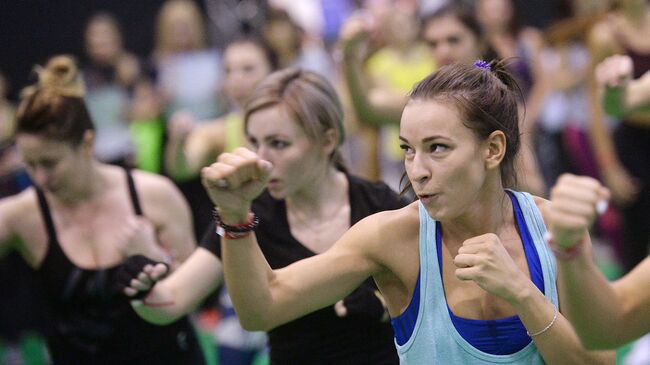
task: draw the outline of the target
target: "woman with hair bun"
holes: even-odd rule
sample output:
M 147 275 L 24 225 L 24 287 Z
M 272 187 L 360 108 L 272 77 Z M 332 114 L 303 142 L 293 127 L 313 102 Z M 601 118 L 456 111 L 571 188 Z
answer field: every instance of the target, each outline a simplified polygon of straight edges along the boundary
M 144 256 L 176 265 L 190 255 L 195 246 L 192 234 L 189 210 L 180 193 L 168 179 L 160 176 L 101 163 L 93 157 L 94 127 L 83 99 L 84 89 L 75 61 L 70 56 L 55 56 L 45 66 L 37 70 L 40 81 L 24 90 L 16 118 L 16 145 L 34 185 L 19 194 L 0 200 L 0 252 L 17 249 L 41 279 L 53 322 L 47 341 L 54 364 L 132 364 L 148 362 L 159 364 L 204 364 L 192 327 L 186 318 L 164 327 L 154 326 L 139 319 L 114 284 L 116 278 L 130 266 L 127 257 L 134 256 L 133 261 Z
M 532 195 L 507 189 L 515 184 L 514 163 L 520 144 L 515 83 L 500 63 L 479 61 L 473 65 L 451 64 L 430 75 L 415 86 L 403 111 L 400 126 L 400 138 L 409 185 L 419 199 L 403 208 L 377 213 L 359 221 L 325 252 L 279 268 L 269 265 L 258 245 L 262 225 L 270 218 L 256 212 L 255 199 L 266 186 L 276 186 L 278 164 L 263 148 L 256 153 L 243 149 L 221 155 L 216 163 L 203 170 L 204 185 L 216 207 L 225 277 L 235 308 L 244 327 L 253 330 L 275 328 L 337 302 L 370 277 L 375 281 L 391 316 L 397 350 L 402 364 L 597 364 L 614 363 L 614 353 L 589 352 L 583 348 L 573 329 L 559 310 L 562 299 L 558 297 L 557 280 L 562 284 L 551 249 L 543 237 L 546 227 L 543 211 L 548 202 Z M 247 115 L 250 126 L 280 113 L 269 109 L 258 109 Z

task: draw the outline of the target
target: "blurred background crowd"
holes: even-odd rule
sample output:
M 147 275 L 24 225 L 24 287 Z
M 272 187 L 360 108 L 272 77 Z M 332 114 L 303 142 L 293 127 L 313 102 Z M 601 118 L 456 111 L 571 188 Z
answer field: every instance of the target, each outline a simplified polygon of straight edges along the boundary
M 22 88 L 34 80 L 33 67 L 55 54 L 69 53 L 79 60 L 87 89 L 85 99 L 97 130 L 95 154 L 102 161 L 170 176 L 183 191 L 192 209 L 197 239 L 210 220 L 212 207 L 199 182 L 198 172 L 220 153 L 244 144 L 241 109 L 253 88 L 268 72 L 293 65 L 323 74 L 336 85 L 346 109 L 346 133 L 345 158 L 351 172 L 373 180 L 381 179 L 398 191 L 403 169 L 397 131 L 401 110 L 412 85 L 446 63 L 506 58 L 510 72 L 518 79 L 522 97 L 521 118 L 524 148 L 520 161 L 521 189 L 545 197 L 560 173 L 569 172 L 600 178 L 612 191 L 614 202 L 595 226 L 596 258 L 607 277 L 616 278 L 647 256 L 650 239 L 650 159 L 646 142 L 650 142 L 650 116 L 633 116 L 619 119 L 605 115 L 597 96 L 593 70 L 600 61 L 613 54 L 629 54 L 634 61 L 636 78 L 650 68 L 650 4 L 644 0 L 143 0 L 134 2 L 84 1 L 10 1 L 1 4 L 0 51 L 0 196 L 12 195 L 31 184 L 12 145 L 14 110 Z M 0 260 L 0 364 L 47 364 L 47 351 L 39 334 L 48 316 L 42 311 L 32 272 L 15 253 Z M 220 349 L 231 346 L 256 350 L 250 361 L 265 364 L 264 336 L 246 336 L 228 327 L 229 301 L 218 294 L 207 300 L 194 317 L 213 364 Z M 620 350 L 619 363 L 650 364 L 650 341 L 647 337 Z

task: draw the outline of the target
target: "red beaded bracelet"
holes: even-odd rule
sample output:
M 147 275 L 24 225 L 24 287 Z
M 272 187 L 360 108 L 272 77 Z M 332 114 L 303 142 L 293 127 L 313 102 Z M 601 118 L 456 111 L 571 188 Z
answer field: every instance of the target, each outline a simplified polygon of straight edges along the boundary
M 222 221 L 217 208 L 215 208 L 214 213 L 214 217 L 216 221 L 216 233 L 220 236 L 227 239 L 240 239 L 245 237 L 249 235 L 259 224 L 259 218 L 253 212 L 249 213 L 247 222 L 243 224 L 237 225 L 227 225 Z
M 578 243 L 570 247 L 562 247 L 558 246 L 553 237 L 551 233 L 547 231 L 544 235 L 544 239 L 551 248 L 557 258 L 564 261 L 572 260 L 576 257 L 582 252 L 584 245 L 582 240 Z

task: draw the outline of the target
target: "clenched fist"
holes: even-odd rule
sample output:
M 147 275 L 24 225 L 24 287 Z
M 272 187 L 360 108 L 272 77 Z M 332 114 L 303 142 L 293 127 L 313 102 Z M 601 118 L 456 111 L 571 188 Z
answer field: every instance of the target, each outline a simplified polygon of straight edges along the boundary
M 245 148 L 237 148 L 231 153 L 224 153 L 220 155 L 215 163 L 202 169 L 201 173 L 203 185 L 213 203 L 218 207 L 222 221 L 227 224 L 236 224 L 247 220 L 249 210 L 252 202 L 264 189 L 269 178 L 272 167 L 271 163 L 262 159 L 255 153 Z
M 602 213 L 610 196 L 610 192 L 596 180 L 590 177 L 578 176 L 564 173 L 558 180 L 556 184 L 551 190 L 550 198 L 551 202 L 547 207 L 545 216 L 547 225 L 554 238 L 556 244 L 563 248 L 568 248 L 579 244 L 595 219 L 598 213 Z

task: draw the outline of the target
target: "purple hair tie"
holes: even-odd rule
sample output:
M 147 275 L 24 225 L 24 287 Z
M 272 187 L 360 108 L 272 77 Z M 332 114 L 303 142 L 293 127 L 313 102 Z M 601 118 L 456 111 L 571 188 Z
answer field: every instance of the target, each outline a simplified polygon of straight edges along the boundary
M 478 59 L 480 60 L 475 61 L 473 65 L 478 68 L 481 68 L 490 71 L 491 69 L 491 67 L 489 63 L 483 60 Z

